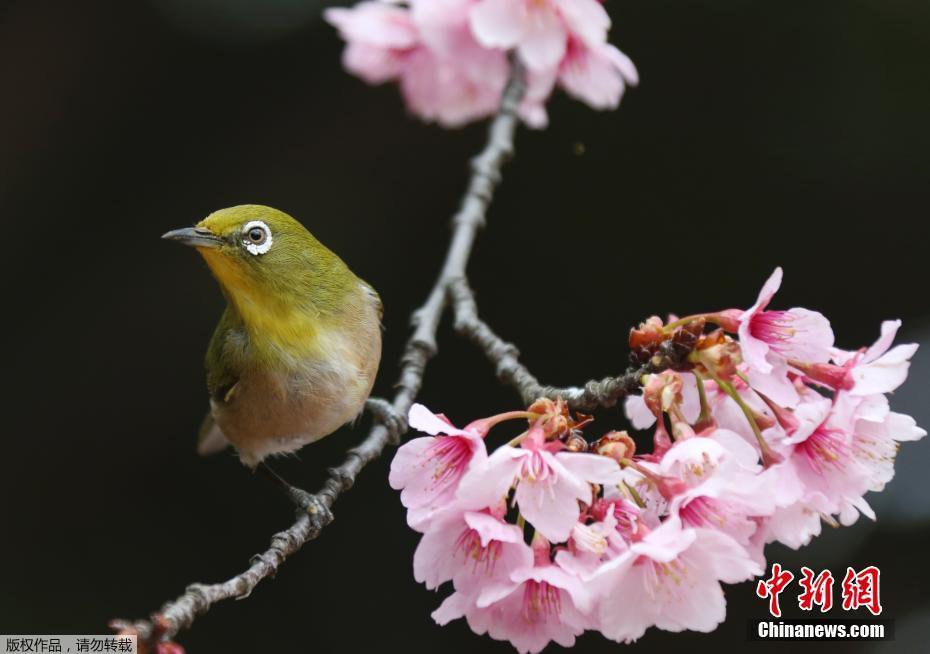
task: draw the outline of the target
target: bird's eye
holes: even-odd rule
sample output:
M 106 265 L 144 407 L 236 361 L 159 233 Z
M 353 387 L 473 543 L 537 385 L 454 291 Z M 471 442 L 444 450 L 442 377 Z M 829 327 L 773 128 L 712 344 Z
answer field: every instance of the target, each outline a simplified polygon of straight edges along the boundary
M 272 235 L 268 225 L 261 221 L 251 221 L 244 226 L 242 231 L 243 237 L 243 244 L 246 250 L 254 255 L 258 255 L 266 253 L 270 248 L 272 244 Z

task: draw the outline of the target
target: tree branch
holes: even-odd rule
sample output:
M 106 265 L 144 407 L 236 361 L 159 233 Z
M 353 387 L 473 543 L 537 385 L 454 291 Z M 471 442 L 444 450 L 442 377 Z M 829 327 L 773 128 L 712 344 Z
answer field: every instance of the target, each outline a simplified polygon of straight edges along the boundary
M 406 346 L 396 393 L 391 404 L 395 415 L 406 416 L 420 389 L 427 361 L 437 353 L 436 334 L 440 319 L 447 305 L 450 284 L 463 278 L 477 232 L 485 223 L 485 215 L 501 176 L 501 167 L 513 155 L 513 140 L 518 121 L 517 110 L 525 90 L 522 67 L 514 57 L 510 78 L 503 94 L 500 107 L 489 127 L 488 140 L 482 152 L 472 161 L 470 181 L 459 210 L 452 220 L 453 232 L 443 267 L 426 301 L 412 316 L 414 330 Z M 360 444 L 350 450 L 342 464 L 329 470 L 329 477 L 314 498 L 323 509 L 323 514 L 300 511 L 291 527 L 274 535 L 268 549 L 255 557 L 247 570 L 223 582 L 209 585 L 194 583 L 181 596 L 167 603 L 148 621 L 112 621 L 111 626 L 119 631 L 138 633 L 140 642 L 152 649 L 174 637 L 182 629 L 189 628 L 198 616 L 207 612 L 214 604 L 227 599 L 247 597 L 262 580 L 274 575 L 280 565 L 307 542 L 316 538 L 332 517 L 329 511 L 338 497 L 352 486 L 358 474 L 365 465 L 379 456 L 388 444 L 398 444 L 403 431 L 397 422 L 385 424 L 376 424 Z
M 455 330 L 461 335 L 476 344 L 495 367 L 496 375 L 500 381 L 515 388 L 525 405 L 529 406 L 534 400 L 543 397 L 552 399 L 561 398 L 574 410 L 591 411 L 600 407 L 608 408 L 616 405 L 618 401 L 640 387 L 643 375 L 679 367 L 690 352 L 690 348 L 683 348 L 670 339 L 661 345 L 656 355 L 640 366 L 631 366 L 621 375 L 586 382 L 582 387 L 558 387 L 540 384 L 538 380 L 519 360 L 519 352 L 515 345 L 504 340 L 493 331 L 488 324 L 479 318 L 474 294 L 464 275 L 452 281 L 448 287 L 450 300 L 455 314 Z

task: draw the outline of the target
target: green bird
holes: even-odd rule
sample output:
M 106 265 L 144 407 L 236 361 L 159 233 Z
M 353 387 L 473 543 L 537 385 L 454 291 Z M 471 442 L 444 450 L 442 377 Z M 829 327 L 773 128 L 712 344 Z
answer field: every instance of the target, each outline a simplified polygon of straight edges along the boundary
M 253 468 L 270 455 L 289 453 L 328 435 L 360 414 L 371 391 L 381 357 L 381 331 L 382 305 L 378 294 L 291 216 L 265 205 L 242 205 L 216 211 L 195 226 L 171 231 L 162 237 L 195 247 L 206 261 L 228 302 L 206 352 L 206 369 L 210 408 L 201 430 L 198 449 L 202 455 L 218 451 L 231 442 L 243 463 Z

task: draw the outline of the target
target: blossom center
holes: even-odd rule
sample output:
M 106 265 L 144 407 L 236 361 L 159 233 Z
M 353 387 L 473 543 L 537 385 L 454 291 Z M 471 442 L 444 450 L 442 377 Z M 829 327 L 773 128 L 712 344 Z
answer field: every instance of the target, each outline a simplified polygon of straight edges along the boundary
M 752 317 L 750 325 L 750 332 L 753 337 L 766 343 L 778 352 L 779 346 L 787 345 L 794 337 L 797 330 L 793 327 L 794 317 L 789 311 L 762 311 Z
M 545 460 L 540 452 L 536 451 L 530 451 L 523 459 L 520 470 L 520 476 L 521 480 L 531 483 L 540 482 L 547 482 L 552 483 L 556 481 L 556 475 Z
M 433 486 L 442 486 L 452 483 L 463 474 L 466 466 L 471 458 L 471 448 L 466 439 L 455 436 L 440 436 L 427 451 L 424 459 L 433 465 Z
M 502 542 L 495 540 L 491 540 L 486 547 L 482 545 L 481 537 L 475 529 L 465 529 L 457 540 L 455 546 L 455 553 L 464 557 L 466 563 L 471 560 L 473 567 L 473 573 L 482 572 L 488 575 L 492 575 L 496 563 L 501 554 Z
M 526 621 L 532 623 L 544 622 L 550 617 L 557 617 L 561 610 L 561 590 L 545 581 L 528 580 L 524 586 L 523 609 L 522 614 Z
M 688 525 L 696 527 L 703 527 L 707 526 L 719 528 L 724 526 L 727 522 L 725 512 L 718 502 L 711 498 L 704 496 L 699 496 L 694 498 L 680 508 L 679 514 L 683 522 Z
M 849 447 L 842 431 L 820 426 L 803 442 L 798 444 L 797 449 L 802 453 L 813 470 L 819 473 L 823 473 L 832 469 L 841 469 L 849 456 Z

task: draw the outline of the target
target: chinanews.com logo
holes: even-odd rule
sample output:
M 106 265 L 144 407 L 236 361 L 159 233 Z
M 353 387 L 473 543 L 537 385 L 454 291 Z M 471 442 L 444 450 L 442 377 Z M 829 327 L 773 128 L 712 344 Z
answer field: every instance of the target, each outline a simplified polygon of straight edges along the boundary
M 835 607 L 845 612 L 858 612 L 858 616 L 851 615 L 841 618 L 808 618 L 790 619 L 782 617 L 782 593 L 788 589 L 796 578 L 794 573 L 785 569 L 778 563 L 773 563 L 769 577 L 758 580 L 755 591 L 758 597 L 767 601 L 770 618 L 748 621 L 748 639 L 756 641 L 816 641 L 849 640 L 878 641 L 894 640 L 894 621 L 876 618 L 882 614 L 880 587 L 880 569 L 876 566 L 867 566 L 860 571 L 848 566 L 839 586 L 840 597 Z M 830 569 L 817 572 L 803 565 L 797 581 L 800 591 L 797 597 L 797 605 L 803 611 L 822 614 L 834 611 L 834 577 Z

